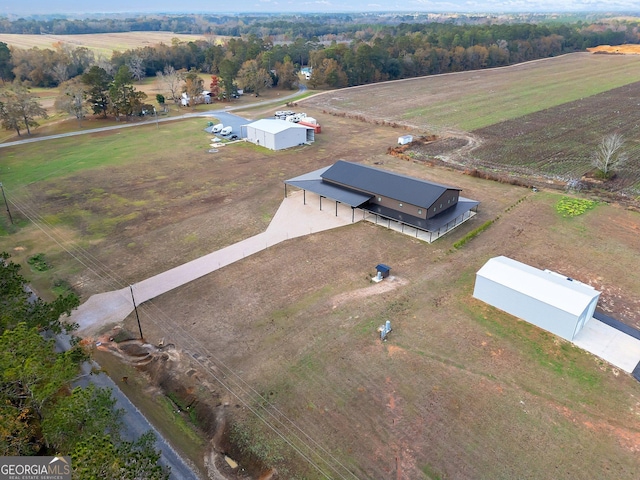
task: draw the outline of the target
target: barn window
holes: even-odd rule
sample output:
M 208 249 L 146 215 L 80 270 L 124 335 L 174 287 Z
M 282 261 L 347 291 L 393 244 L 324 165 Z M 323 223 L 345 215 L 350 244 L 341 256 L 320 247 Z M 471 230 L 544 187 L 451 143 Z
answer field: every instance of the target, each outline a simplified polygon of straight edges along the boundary
M 443 206 L 443 204 L 440 204 L 440 208 L 444 207 Z
M 382 201 L 381 197 L 378 197 L 378 202 L 381 202 Z
M 422 213 L 422 209 L 418 209 L 418 214 L 421 215 Z
M 402 203 L 399 203 L 399 206 L 400 208 L 404 206 L 403 205 Z
M 434 213 L 436 211 L 436 207 L 434 207 L 433 209 Z

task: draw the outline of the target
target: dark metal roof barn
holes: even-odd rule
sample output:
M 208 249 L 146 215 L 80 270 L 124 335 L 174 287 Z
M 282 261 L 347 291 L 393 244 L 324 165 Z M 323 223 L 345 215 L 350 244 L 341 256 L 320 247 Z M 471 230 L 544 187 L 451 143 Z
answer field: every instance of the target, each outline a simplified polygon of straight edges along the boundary
M 380 195 L 410 204 L 429 208 L 444 193 L 448 190 L 462 191 L 458 188 L 450 187 L 387 171 L 364 165 L 339 160 L 321 175 L 323 180 L 338 184 L 342 184 L 358 190 L 369 192 L 371 196 Z
M 305 200 L 307 191 L 317 194 L 320 198 L 320 206 L 322 210 L 322 198 L 328 198 L 336 201 L 336 216 L 338 202 L 352 207 L 352 222 L 355 209 L 363 210 L 363 219 L 387 226 L 430 242 L 474 216 L 479 202 L 459 196 L 461 189 L 427 181 L 360 164 L 339 160 L 335 164 L 285 181 L 285 196 L 287 184 L 304 190 Z

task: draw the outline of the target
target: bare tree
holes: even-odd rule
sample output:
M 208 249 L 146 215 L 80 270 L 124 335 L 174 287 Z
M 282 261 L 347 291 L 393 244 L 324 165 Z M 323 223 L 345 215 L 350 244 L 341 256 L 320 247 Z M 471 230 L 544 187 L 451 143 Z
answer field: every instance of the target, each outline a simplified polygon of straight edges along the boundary
M 145 77 L 145 71 L 144 62 L 143 58 L 138 55 L 132 55 L 127 63 L 132 76 L 139 82 Z
M 169 96 L 177 105 L 180 101 L 180 97 L 183 89 L 182 85 L 185 79 L 184 72 L 176 71 L 173 66 L 168 65 L 164 67 L 163 72 L 157 72 L 156 75 L 161 81 L 165 87 L 169 90 Z
M 58 84 L 59 85 L 63 83 L 69 79 L 69 64 L 62 62 L 64 61 L 59 61 L 53 65 L 50 72 L 53 77 Z
M 63 85 L 62 95 L 56 98 L 54 105 L 57 111 L 63 112 L 75 116 L 81 128 L 82 122 L 86 115 L 86 107 L 85 102 L 87 95 L 85 91 L 85 87 L 78 78 L 74 78 Z
M 116 72 L 114 66 L 108 58 L 102 54 L 98 54 L 97 58 L 95 60 L 95 66 L 99 67 L 105 71 L 108 75 L 113 76 Z
M 256 97 L 259 96 L 260 91 L 272 86 L 272 79 L 268 72 L 264 68 L 260 68 L 256 60 L 248 60 L 243 63 L 242 67 L 238 73 L 238 84 L 247 91 L 255 93 Z
M 627 153 L 623 151 L 624 143 L 623 135 L 616 133 L 605 136 L 592 157 L 592 165 L 598 169 L 604 178 L 610 178 L 614 171 L 621 166 L 627 161 L 628 157 Z
M 196 104 L 203 103 L 203 96 L 202 94 L 204 86 L 204 81 L 199 75 L 199 71 L 192 68 L 185 76 L 185 84 L 183 88 L 183 92 L 187 94 L 189 101 L 190 106 L 195 107 Z

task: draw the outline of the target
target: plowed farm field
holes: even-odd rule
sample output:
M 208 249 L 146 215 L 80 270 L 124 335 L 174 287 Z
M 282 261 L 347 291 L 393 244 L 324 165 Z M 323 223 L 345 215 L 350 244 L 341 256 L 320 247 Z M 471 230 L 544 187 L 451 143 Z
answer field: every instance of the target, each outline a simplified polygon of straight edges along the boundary
M 416 134 L 439 134 L 440 140 L 428 145 L 416 145 L 409 149 L 414 158 L 427 160 L 436 159 L 452 162 L 464 168 L 480 168 L 526 178 L 535 178 L 579 186 L 583 176 L 593 171 L 591 156 L 606 134 L 621 133 L 626 141 L 624 149 L 630 159 L 605 188 L 632 197 L 640 195 L 640 139 L 637 134 L 640 123 L 640 55 L 599 55 L 582 53 L 486 71 L 466 72 L 351 89 L 325 94 L 306 100 L 335 114 L 375 119 L 410 128 Z

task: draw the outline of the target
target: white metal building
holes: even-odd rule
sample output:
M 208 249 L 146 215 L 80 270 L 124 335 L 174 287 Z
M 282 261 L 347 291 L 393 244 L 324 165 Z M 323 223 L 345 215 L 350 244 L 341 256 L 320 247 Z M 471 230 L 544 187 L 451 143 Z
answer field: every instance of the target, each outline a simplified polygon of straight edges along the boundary
M 278 119 L 262 119 L 245 126 L 246 132 L 246 139 L 255 144 L 274 150 L 279 150 L 313 142 L 315 138 L 314 128 Z
M 560 274 L 547 270 L 541 270 L 503 256 L 490 259 L 477 273 L 473 296 L 497 308 L 557 335 L 571 342 L 593 315 L 599 298 L 600 293 L 590 286 Z

